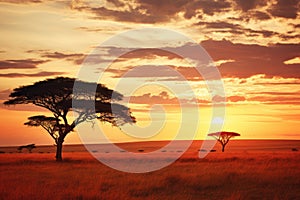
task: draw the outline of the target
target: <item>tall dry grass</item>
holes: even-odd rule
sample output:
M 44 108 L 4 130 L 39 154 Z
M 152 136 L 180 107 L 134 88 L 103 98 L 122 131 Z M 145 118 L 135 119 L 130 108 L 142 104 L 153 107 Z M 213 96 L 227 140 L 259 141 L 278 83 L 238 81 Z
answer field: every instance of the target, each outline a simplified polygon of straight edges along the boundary
M 30 154 L 0 154 L 0 199 L 281 199 L 300 199 L 300 152 L 288 152 L 220 153 L 212 153 L 203 159 L 198 159 L 196 152 L 189 152 L 173 164 L 161 170 L 144 174 L 130 174 L 116 171 L 98 162 L 87 153 L 65 153 L 65 161 L 57 164 L 53 159 L 55 154 L 40 154 L 36 153 Z

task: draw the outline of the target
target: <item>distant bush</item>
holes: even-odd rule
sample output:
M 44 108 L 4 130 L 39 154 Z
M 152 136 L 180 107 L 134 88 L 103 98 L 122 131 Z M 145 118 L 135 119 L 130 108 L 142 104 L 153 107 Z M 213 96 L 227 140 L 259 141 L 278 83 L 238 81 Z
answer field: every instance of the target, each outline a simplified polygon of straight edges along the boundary
M 200 149 L 197 151 L 203 152 L 207 152 L 209 150 L 204 149 Z M 211 152 L 215 152 L 217 151 L 213 149 L 211 150 L 209 151 Z

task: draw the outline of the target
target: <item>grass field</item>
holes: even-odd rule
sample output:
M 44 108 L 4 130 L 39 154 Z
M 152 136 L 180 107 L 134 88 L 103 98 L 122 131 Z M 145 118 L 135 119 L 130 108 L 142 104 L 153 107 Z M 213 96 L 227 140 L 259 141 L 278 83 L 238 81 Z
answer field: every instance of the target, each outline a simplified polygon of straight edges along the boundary
M 211 153 L 203 159 L 199 159 L 197 149 L 200 144 L 194 143 L 188 151 L 172 165 L 157 171 L 143 174 L 133 174 L 116 171 L 100 163 L 81 147 L 66 147 L 64 155 L 65 161 L 61 163 L 54 162 L 54 153 L 45 147 L 36 149 L 31 153 L 6 153 L 0 154 L 0 199 L 279 199 L 300 199 L 300 151 L 291 151 L 292 147 L 299 148 L 299 141 L 290 142 L 277 141 L 270 144 L 266 141 L 249 143 L 241 141 L 232 141 L 232 145 L 228 147 L 228 151 L 223 153 L 219 152 L 219 146 L 216 146 L 217 152 Z M 139 148 L 157 148 L 158 143 L 135 143 L 121 144 L 134 152 Z M 261 144 L 265 144 L 263 148 L 259 148 Z

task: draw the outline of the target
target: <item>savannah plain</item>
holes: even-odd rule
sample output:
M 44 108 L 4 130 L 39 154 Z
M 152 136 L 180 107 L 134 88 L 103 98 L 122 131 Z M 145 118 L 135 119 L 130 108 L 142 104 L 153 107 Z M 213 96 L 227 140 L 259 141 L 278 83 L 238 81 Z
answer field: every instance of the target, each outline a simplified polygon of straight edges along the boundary
M 223 154 L 218 143 L 214 148 L 217 152 L 212 152 L 202 159 L 197 156 L 202 141 L 194 141 L 190 148 L 174 163 L 160 170 L 148 173 L 136 174 L 121 172 L 110 168 L 96 160 L 80 145 L 65 145 L 63 154 L 64 162 L 55 162 L 55 148 L 50 146 L 39 146 L 30 153 L 24 149 L 22 153 L 18 153 L 15 147 L 1 147 L 0 162 L 0 199 L 109 199 L 242 199 L 300 199 L 300 152 L 295 150 L 300 149 L 300 141 L 294 140 L 234 140 L 229 142 Z M 168 142 L 138 142 L 118 144 L 121 148 L 134 152 L 143 153 L 157 150 Z M 105 152 L 114 158 L 114 154 L 122 154 L 122 152 Z

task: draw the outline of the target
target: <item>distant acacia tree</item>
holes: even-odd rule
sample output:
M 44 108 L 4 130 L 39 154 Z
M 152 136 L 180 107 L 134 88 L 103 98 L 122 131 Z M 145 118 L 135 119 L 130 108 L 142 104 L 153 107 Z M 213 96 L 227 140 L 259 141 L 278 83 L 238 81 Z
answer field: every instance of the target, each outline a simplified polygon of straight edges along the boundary
M 225 150 L 225 146 L 227 145 L 231 138 L 232 138 L 236 136 L 240 136 L 240 134 L 233 132 L 229 132 L 223 131 L 221 132 L 217 132 L 208 134 L 208 136 L 211 136 L 215 138 L 222 146 L 222 152 L 226 151 Z
M 28 118 L 29 121 L 25 123 L 25 125 L 32 126 L 40 126 L 44 128 L 55 141 L 57 147 L 56 154 L 56 161 L 62 161 L 62 148 L 65 137 L 79 124 L 85 121 L 96 119 L 110 123 L 115 126 L 120 126 L 127 123 L 135 123 L 135 119 L 131 114 L 130 109 L 125 106 L 112 102 L 114 101 L 121 100 L 123 96 L 121 94 L 110 89 L 101 84 L 76 81 L 77 86 L 75 91 L 73 88 L 75 82 L 75 78 L 60 77 L 37 82 L 31 85 L 23 86 L 14 89 L 10 95 L 10 99 L 4 102 L 5 105 L 30 104 L 45 108 L 53 113 L 53 117 L 48 117 L 41 115 L 33 116 Z M 78 117 L 70 123 L 68 120 L 67 116 L 70 110 L 78 113 Z M 76 107 L 72 106 L 72 102 L 75 103 Z M 114 109 L 112 112 L 112 105 Z

